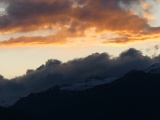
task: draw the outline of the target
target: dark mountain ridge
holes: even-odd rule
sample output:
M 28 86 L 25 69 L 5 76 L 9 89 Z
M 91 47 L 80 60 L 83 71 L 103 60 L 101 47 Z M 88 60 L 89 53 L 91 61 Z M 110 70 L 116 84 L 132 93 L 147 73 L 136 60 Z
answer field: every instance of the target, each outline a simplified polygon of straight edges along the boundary
M 38 115 L 43 117 L 47 120 L 53 119 L 58 120 L 66 119 L 75 120 L 96 120 L 100 119 L 103 120 L 110 119 L 108 120 L 125 119 L 133 120 L 138 119 L 151 120 L 160 118 L 160 74 L 156 73 L 155 74 L 151 73 L 146 73 L 142 71 L 131 71 L 122 77 L 109 84 L 100 85 L 86 90 L 80 91 L 63 91 L 56 87 L 50 89 L 46 91 L 40 93 L 30 94 L 29 96 L 25 97 L 18 101 L 15 105 L 10 107 L 24 112 L 28 112 L 31 114 Z
M 44 120 L 42 118 L 32 114 L 28 113 L 15 109 L 10 108 L 0 107 L 0 119 L 3 120 Z

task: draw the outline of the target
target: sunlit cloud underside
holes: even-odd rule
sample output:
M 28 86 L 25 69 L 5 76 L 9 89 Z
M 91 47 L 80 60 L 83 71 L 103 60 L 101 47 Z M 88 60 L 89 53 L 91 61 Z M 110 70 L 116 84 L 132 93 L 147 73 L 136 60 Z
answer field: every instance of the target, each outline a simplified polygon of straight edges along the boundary
M 157 13 L 159 13 L 159 0 L 131 0 L 129 1 L 123 0 L 62 0 L 7 0 L 5 1 L 1 0 L 0 19 L 0 46 L 22 46 L 57 45 L 86 44 L 90 43 L 98 45 L 115 44 L 123 44 L 136 42 L 148 40 L 157 40 L 160 36 L 160 28 L 158 22 L 159 17 Z

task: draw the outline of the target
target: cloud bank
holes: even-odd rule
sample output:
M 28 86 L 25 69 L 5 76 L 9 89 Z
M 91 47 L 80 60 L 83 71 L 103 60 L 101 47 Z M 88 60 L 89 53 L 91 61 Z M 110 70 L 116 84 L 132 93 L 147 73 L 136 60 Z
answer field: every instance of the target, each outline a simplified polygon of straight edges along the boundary
M 4 100 L 10 103 L 14 102 L 21 97 L 28 95 L 29 93 L 42 91 L 54 86 L 59 85 L 72 84 L 85 81 L 89 78 L 95 76 L 101 79 L 103 79 L 113 77 L 119 77 L 123 75 L 129 71 L 134 69 L 139 70 L 143 70 L 145 69 L 152 64 L 156 62 L 160 62 L 160 56 L 157 56 L 153 58 L 147 57 L 149 56 L 144 56 L 141 52 L 135 49 L 131 48 L 131 49 L 125 51 L 120 54 L 119 57 L 114 58 L 110 58 L 110 55 L 106 53 L 101 53 L 103 54 L 96 53 L 88 56 L 84 58 L 79 58 L 63 63 L 61 61 L 53 59 L 48 60 L 46 63 L 40 66 L 35 70 L 28 69 L 25 75 L 9 80 L 7 80 L 2 76 L 0 76 L 0 104 L 5 104 Z
M 9 5 L 6 9 L 6 14 L 0 17 L 0 34 L 6 33 L 10 33 L 25 32 L 41 30 L 46 29 L 50 29 L 56 27 L 60 27 L 60 31 L 56 34 L 63 34 L 63 30 L 65 29 L 65 36 L 61 38 L 59 35 L 52 35 L 45 38 L 41 38 L 41 36 L 35 37 L 22 37 L 0 42 L 0 45 L 4 45 L 31 44 L 35 43 L 38 44 L 53 44 L 58 42 L 67 44 L 67 38 L 86 37 L 86 32 L 90 30 L 90 32 L 94 30 L 94 32 L 99 34 L 104 33 L 109 31 L 117 35 L 117 37 L 108 39 L 102 42 L 103 44 L 112 43 L 126 43 L 136 41 L 141 41 L 151 39 L 159 38 L 160 27 L 151 27 L 148 23 L 148 18 L 143 15 L 138 15 L 131 9 L 133 5 L 137 6 L 143 11 L 145 15 L 151 15 L 149 11 L 153 6 L 150 6 L 147 0 L 96 0 L 39 0 L 0 0 L 0 2 L 4 2 Z M 160 1 L 150 0 L 158 3 Z

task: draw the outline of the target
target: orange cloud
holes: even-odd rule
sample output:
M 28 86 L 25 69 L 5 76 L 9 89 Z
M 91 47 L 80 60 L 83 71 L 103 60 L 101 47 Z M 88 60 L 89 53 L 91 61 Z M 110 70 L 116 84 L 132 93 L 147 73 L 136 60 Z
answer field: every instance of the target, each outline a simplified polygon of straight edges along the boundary
M 152 16 L 141 17 L 128 10 L 128 11 L 124 10 L 118 3 L 122 2 L 127 5 L 133 4 L 135 2 L 139 4 L 141 1 L 139 0 L 132 0 L 128 1 L 124 0 L 6 0 L 9 5 L 6 11 L 7 15 L 1 16 L 0 19 L 0 33 L 24 32 L 40 30 L 41 29 L 52 28 L 56 26 L 62 28 L 67 25 L 65 32 L 67 32 L 66 36 L 61 37 L 62 32 L 61 31 L 55 35 L 51 35 L 47 37 L 20 37 L 16 39 L 12 39 L 5 41 L 0 42 L 1 45 L 22 43 L 25 44 L 38 44 L 61 43 L 65 43 L 67 38 L 73 38 L 79 36 L 85 36 L 85 32 L 94 27 L 96 33 L 101 33 L 105 31 L 109 31 L 120 35 L 121 37 L 108 40 L 104 43 L 112 42 L 119 43 L 123 43 L 150 39 L 153 36 L 157 38 L 160 31 L 159 27 L 154 28 L 148 25 L 148 17 Z M 147 11 L 152 7 L 145 3 L 143 8 Z M 123 32 L 128 32 L 126 33 Z M 137 36 L 139 37 L 134 37 Z
M 0 41 L 0 46 L 19 46 L 23 45 L 23 46 L 27 45 L 25 46 L 41 45 L 60 45 L 69 44 L 73 42 L 73 41 L 67 39 L 72 36 L 73 38 L 72 32 L 70 32 L 65 28 L 64 28 L 60 30 L 54 35 L 52 35 L 44 37 L 40 36 L 24 37 L 24 36 L 17 38 L 12 38 L 8 40 L 2 41 Z M 81 36 L 77 33 L 78 34 L 74 34 L 74 37 L 78 37 Z
M 159 38 L 160 38 L 160 35 L 155 33 L 156 34 L 129 34 L 121 35 L 118 37 L 108 39 L 105 41 L 101 43 L 106 44 L 111 44 L 109 43 L 116 44 L 125 44 L 133 42 L 131 43 L 136 42 L 138 42 L 148 40 L 153 40 Z
M 2 41 L 0 42 L 0 46 L 19 46 L 24 45 L 22 46 L 28 45 L 26 46 L 30 45 L 28 46 L 33 45 L 42 45 L 51 44 L 55 44 L 57 45 L 66 43 L 67 42 L 63 39 L 62 41 L 60 38 L 54 36 L 50 36 L 46 37 L 36 36 L 38 37 L 24 37 L 14 38 L 16 39 L 12 38 L 6 41 Z

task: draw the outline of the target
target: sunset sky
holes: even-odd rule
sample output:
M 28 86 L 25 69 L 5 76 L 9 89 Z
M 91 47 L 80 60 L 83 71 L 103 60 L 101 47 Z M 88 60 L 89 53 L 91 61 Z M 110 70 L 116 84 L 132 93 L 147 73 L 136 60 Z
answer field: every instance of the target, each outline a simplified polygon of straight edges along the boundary
M 43 64 L 49 59 L 57 59 L 63 62 L 77 58 L 84 57 L 96 52 L 100 53 L 105 52 L 110 54 L 111 58 L 118 56 L 121 52 L 131 48 L 135 48 L 141 51 L 145 55 L 153 57 L 160 54 L 160 49 L 160 0 L 0 0 L 0 57 L 1 55 L 0 64 L 0 74 L 7 78 L 11 78 L 25 74 L 27 69 L 34 69 Z

